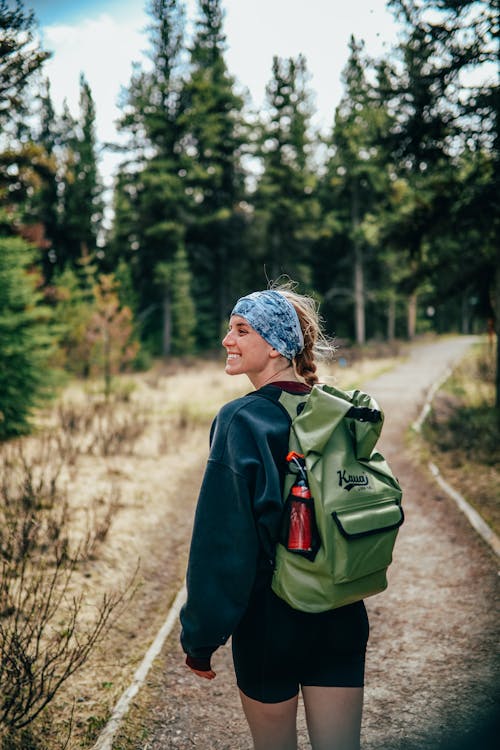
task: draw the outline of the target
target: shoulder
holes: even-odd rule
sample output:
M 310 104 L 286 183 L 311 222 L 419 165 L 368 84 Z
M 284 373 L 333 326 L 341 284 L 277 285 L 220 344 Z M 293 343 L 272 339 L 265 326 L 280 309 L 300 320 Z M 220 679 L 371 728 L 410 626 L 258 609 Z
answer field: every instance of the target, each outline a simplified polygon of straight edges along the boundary
M 211 440 L 210 460 L 225 464 L 237 472 L 244 473 L 244 468 L 256 462 L 261 464 L 285 453 L 290 431 L 291 417 L 279 402 L 281 391 L 277 388 L 271 388 L 272 394 L 265 394 L 255 391 L 224 405 L 219 412 L 213 424 Z
M 234 423 L 240 424 L 253 423 L 256 417 L 269 415 L 275 418 L 277 413 L 281 412 L 281 408 L 278 402 L 280 393 L 277 389 L 269 389 L 269 392 L 253 392 L 249 393 L 244 396 L 229 402 L 223 406 L 217 414 L 216 421 L 219 425 L 223 424 L 228 426 Z
M 212 426 L 211 439 L 211 459 L 228 460 L 228 454 L 242 454 L 249 455 L 253 453 L 258 454 L 263 445 L 276 434 L 288 435 L 290 419 L 278 402 L 280 392 L 275 388 L 277 397 L 267 398 L 256 392 L 249 393 L 245 396 L 229 402 L 221 408 Z

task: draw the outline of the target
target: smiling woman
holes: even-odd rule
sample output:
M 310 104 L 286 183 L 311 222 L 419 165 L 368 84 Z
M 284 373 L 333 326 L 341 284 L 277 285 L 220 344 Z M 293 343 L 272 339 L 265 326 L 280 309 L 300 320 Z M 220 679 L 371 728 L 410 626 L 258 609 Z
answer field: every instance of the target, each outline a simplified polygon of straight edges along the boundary
M 222 342 L 227 352 L 225 371 L 228 375 L 246 374 L 257 391 L 225 404 L 217 416 L 211 429 L 211 450 L 197 505 L 187 575 L 187 601 L 181 612 L 181 639 L 188 667 L 199 677 L 212 681 L 217 676 L 210 661 L 214 652 L 232 636 L 233 661 L 242 705 L 252 734 L 255 750 L 286 750 L 297 747 L 296 721 L 299 689 L 303 696 L 312 748 L 319 750 L 332 746 L 333 739 L 343 750 L 358 750 L 359 742 L 368 623 L 363 601 L 316 615 L 294 609 L 273 593 L 271 583 L 282 512 L 282 496 L 291 419 L 278 402 L 283 392 L 289 393 L 299 409 L 318 379 L 315 360 L 321 335 L 315 301 L 284 288 L 255 292 L 239 299 L 232 310 L 228 331 Z

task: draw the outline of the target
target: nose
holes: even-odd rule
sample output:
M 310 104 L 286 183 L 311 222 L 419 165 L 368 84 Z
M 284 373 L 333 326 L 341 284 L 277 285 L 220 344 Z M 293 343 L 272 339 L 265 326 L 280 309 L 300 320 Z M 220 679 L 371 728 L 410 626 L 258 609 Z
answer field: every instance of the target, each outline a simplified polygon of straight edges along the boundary
M 222 340 L 222 346 L 226 348 L 231 345 L 233 339 L 232 336 L 232 332 L 228 331 L 225 336 Z

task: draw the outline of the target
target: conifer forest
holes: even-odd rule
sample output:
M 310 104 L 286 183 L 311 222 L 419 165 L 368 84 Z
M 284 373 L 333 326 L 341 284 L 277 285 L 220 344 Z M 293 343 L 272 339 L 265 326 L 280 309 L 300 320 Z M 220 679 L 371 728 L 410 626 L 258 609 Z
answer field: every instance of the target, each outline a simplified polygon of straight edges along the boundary
M 80 377 L 103 374 L 107 389 L 114 374 L 128 368 L 147 368 L 154 358 L 203 354 L 217 349 L 233 303 L 239 296 L 286 276 L 319 300 L 328 335 L 359 346 L 370 340 L 408 339 L 426 331 L 477 333 L 500 327 L 500 102 L 498 82 L 500 0 L 389 0 L 387 4 L 399 24 L 398 44 L 379 59 L 369 59 L 362 40 L 352 35 L 342 74 L 343 95 L 331 117 L 330 133 L 318 133 L 312 125 L 314 111 L 306 57 L 274 58 L 265 93 L 265 105 L 257 112 L 225 61 L 224 0 L 199 0 L 193 35 L 186 34 L 186 12 L 182 0 L 149 0 L 149 65 L 137 64 L 120 100 L 120 144 L 100 144 L 95 134 L 96 111 L 91 88 L 82 74 L 79 83 L 79 114 L 55 112 L 44 64 L 50 55 L 38 38 L 36 12 L 27 0 L 0 0 L 0 440 L 28 432 L 32 410 L 57 383 L 60 371 Z M 121 155 L 111 195 L 105 193 L 99 169 L 99 151 L 106 147 Z M 497 407 L 500 402 L 497 367 Z

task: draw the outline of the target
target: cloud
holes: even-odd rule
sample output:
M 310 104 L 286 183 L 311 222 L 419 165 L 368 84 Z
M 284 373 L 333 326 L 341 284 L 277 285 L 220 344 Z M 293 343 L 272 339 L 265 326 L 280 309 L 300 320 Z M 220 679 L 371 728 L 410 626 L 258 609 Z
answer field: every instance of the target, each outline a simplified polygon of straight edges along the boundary
M 144 51 L 147 47 L 147 36 L 144 30 L 147 20 L 145 15 L 119 18 L 104 13 L 74 24 L 55 24 L 45 26 L 42 30 L 43 48 L 53 52 L 53 56 L 44 66 L 45 75 L 50 79 L 52 99 L 57 113 L 61 113 L 65 99 L 73 116 L 79 116 L 80 76 L 82 72 L 90 87 L 96 110 L 96 134 L 100 143 L 117 141 L 115 122 L 120 114 L 117 104 L 121 87 L 129 85 L 133 62 L 144 59 Z M 121 159 L 120 155 L 103 151 L 100 156 L 100 171 L 107 186 L 111 185 L 113 173 Z
M 240 0 L 225 0 L 226 16 L 225 28 L 228 45 L 226 58 L 230 72 L 235 75 L 240 85 L 249 88 L 254 105 L 262 106 L 266 84 L 270 81 L 273 55 L 295 56 L 301 52 L 305 54 L 311 76 L 311 87 L 318 111 L 315 121 L 322 128 L 330 128 L 333 121 L 334 109 L 342 93 L 341 71 L 347 61 L 349 36 L 353 31 L 358 38 L 365 38 L 370 52 L 381 53 L 384 41 L 394 37 L 394 22 L 385 7 L 385 0 L 352 0 L 339 12 L 332 0 L 310 0 L 306 4 L 301 0 L 255 0 L 251 3 Z M 78 22 L 46 25 L 42 29 L 43 47 L 54 52 L 53 58 L 45 64 L 45 74 L 50 78 L 53 101 L 57 112 L 62 111 L 62 102 L 66 99 L 71 112 L 77 116 L 79 108 L 79 78 L 82 71 L 90 86 L 96 107 L 96 127 L 100 142 L 113 141 L 117 138 L 114 123 L 119 115 L 117 101 L 121 87 L 128 85 L 132 71 L 132 61 L 145 61 L 144 51 L 149 47 L 146 25 L 151 22 L 138 0 L 127 0 L 119 6 L 112 4 L 96 17 L 80 18 Z M 117 155 L 104 154 L 101 169 L 107 181 L 117 162 Z M 197 15 L 197 1 L 188 0 L 188 31 Z
M 82 71 L 90 86 L 96 109 L 96 126 L 99 139 L 103 141 L 113 139 L 115 135 L 114 122 L 118 115 L 117 101 L 120 88 L 128 84 L 132 70 L 132 62 L 142 58 L 147 41 L 143 28 L 145 23 L 138 24 L 136 19 L 122 20 L 103 14 L 96 18 L 86 20 L 76 25 L 50 25 L 43 28 L 43 40 L 45 48 L 53 52 L 53 57 L 46 63 L 45 73 L 50 80 L 53 99 L 57 110 L 61 109 L 65 98 L 71 111 L 76 116 L 79 108 L 79 78 Z

